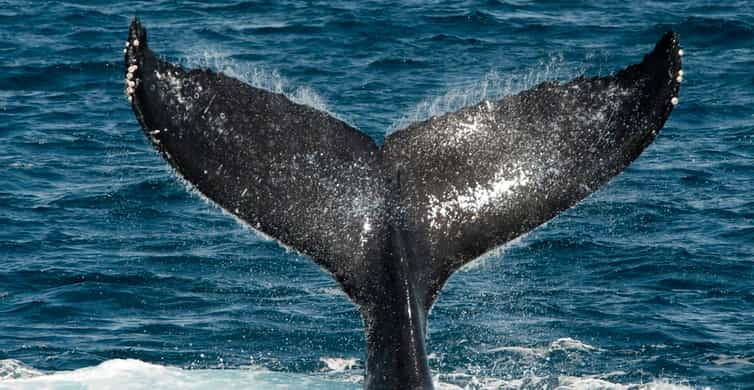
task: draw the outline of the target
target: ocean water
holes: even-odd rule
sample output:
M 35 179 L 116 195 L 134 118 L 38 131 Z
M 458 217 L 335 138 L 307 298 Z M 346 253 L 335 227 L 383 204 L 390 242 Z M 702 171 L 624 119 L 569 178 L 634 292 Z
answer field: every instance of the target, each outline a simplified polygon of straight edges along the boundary
M 429 317 L 430 366 L 441 389 L 754 389 L 754 3 L 750 1 L 605 1 L 601 3 L 554 1 L 537 4 L 522 1 L 402 2 L 91 1 L 71 2 L 0 1 L 0 389 L 359 389 L 363 378 L 363 334 L 359 314 L 329 276 L 306 259 L 256 235 L 182 185 L 146 141 L 123 94 L 122 49 L 130 19 L 137 15 L 148 29 L 150 48 L 172 61 L 219 70 L 339 116 L 380 142 L 385 134 L 413 122 L 487 98 L 501 97 L 549 79 L 566 80 L 581 75 L 604 75 L 640 60 L 666 30 L 678 31 L 686 54 L 680 102 L 657 139 L 632 166 L 594 195 L 541 228 L 459 272 L 451 279 Z

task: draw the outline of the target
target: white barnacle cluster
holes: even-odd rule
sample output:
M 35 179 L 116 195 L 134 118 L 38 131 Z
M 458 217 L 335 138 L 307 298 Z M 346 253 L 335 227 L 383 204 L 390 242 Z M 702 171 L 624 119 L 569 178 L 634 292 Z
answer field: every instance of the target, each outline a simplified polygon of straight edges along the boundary
M 149 131 L 148 130 L 148 135 L 152 142 L 156 144 L 160 144 L 160 140 L 156 137 L 159 135 L 163 133 L 165 133 L 169 130 L 166 128 L 162 128 L 164 129 L 156 129 Z
M 676 82 L 680 83 L 683 81 L 683 77 L 684 73 L 682 69 L 679 69 L 677 73 L 675 78 Z M 671 104 L 674 106 L 678 104 L 679 100 L 677 96 L 675 96 L 671 98 Z M 678 51 L 678 55 L 682 57 L 684 55 L 684 51 L 683 49 L 679 49 Z
M 125 93 L 129 101 L 129 102 L 133 102 L 134 95 L 137 88 L 139 84 L 139 79 L 135 75 L 138 69 L 138 65 L 134 64 L 128 65 L 126 77 L 124 81 L 125 87 Z M 133 48 L 137 48 L 140 46 L 140 42 L 137 37 L 132 40 L 134 41 L 125 41 L 124 54 L 127 54 L 129 46 L 133 46 Z
M 133 64 L 128 66 L 125 81 L 124 79 L 125 89 L 125 93 L 129 101 L 129 102 L 133 102 L 134 95 L 139 82 L 135 75 L 139 65 Z M 128 47 L 131 45 L 136 48 L 139 47 L 140 43 L 138 39 L 134 39 L 133 42 L 126 41 L 124 50 L 124 54 L 127 53 Z
M 125 84 L 125 89 L 126 95 L 129 101 L 132 102 L 136 89 L 138 81 L 139 80 L 135 78 L 134 74 L 138 69 L 138 65 L 130 65 L 127 69 L 128 71 L 126 75 Z
M 682 69 L 679 69 L 676 76 L 676 81 L 679 83 L 683 81 L 683 75 L 684 73 Z M 671 99 L 671 104 L 674 106 L 678 104 L 679 100 L 677 96 L 673 96 Z M 682 55 L 683 49 L 679 50 L 679 55 Z

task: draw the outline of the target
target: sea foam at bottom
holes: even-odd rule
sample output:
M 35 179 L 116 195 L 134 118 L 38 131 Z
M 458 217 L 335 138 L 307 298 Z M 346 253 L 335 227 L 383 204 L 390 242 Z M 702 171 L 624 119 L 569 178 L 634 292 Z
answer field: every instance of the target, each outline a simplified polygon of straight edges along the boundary
M 96 366 L 82 368 L 76 370 L 45 373 L 27 366 L 16 360 L 0 360 L 0 390 L 147 390 L 178 389 L 191 390 L 216 389 L 275 390 L 279 389 L 294 390 L 337 390 L 341 389 L 356 390 L 361 389 L 361 384 L 352 380 L 334 379 L 320 375 L 277 372 L 255 367 L 232 369 L 195 369 L 191 370 L 153 364 L 133 359 L 115 359 L 106 361 Z M 622 384 L 614 383 L 592 377 L 560 377 L 556 390 L 687 390 L 696 388 L 662 380 L 658 380 L 644 384 Z M 471 381 L 465 388 L 441 382 L 435 383 L 438 390 L 540 389 L 536 384 L 537 380 L 497 380 L 490 377 Z

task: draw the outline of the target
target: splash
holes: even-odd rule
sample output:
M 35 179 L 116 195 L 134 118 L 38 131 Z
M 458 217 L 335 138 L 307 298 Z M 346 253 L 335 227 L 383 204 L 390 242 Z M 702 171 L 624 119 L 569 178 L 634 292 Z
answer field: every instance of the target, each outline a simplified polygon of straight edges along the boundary
M 295 103 L 302 104 L 327 113 L 335 117 L 339 117 L 329 109 L 327 101 L 311 87 L 307 86 L 292 87 L 289 81 L 281 75 L 278 70 L 266 68 L 262 66 L 237 62 L 224 53 L 216 49 L 205 49 L 200 55 L 182 59 L 181 64 L 189 68 L 198 68 L 209 69 L 223 73 L 230 77 L 235 78 L 255 87 L 278 93 L 283 94 Z
M 341 358 L 323 357 L 319 359 L 327 366 L 322 369 L 325 371 L 342 372 L 353 369 L 357 364 L 357 358 Z
M 570 65 L 565 63 L 562 54 L 554 54 L 546 60 L 541 61 L 534 67 L 527 71 L 519 71 L 505 76 L 494 70 L 487 73 L 481 79 L 474 82 L 451 87 L 442 95 L 426 99 L 417 104 L 413 109 L 392 124 L 389 128 L 387 133 L 389 134 L 406 127 L 413 123 L 420 122 L 433 117 L 456 111 L 464 107 L 470 106 L 486 100 L 491 101 L 496 101 L 508 96 L 530 88 L 545 81 L 570 79 L 575 74 L 583 74 L 585 70 L 585 65 Z
M 524 239 L 528 236 L 530 232 L 528 232 L 488 251 L 482 255 L 462 266 L 457 272 L 469 272 L 479 269 L 483 269 L 487 266 L 489 259 L 499 259 L 510 249 L 518 247 L 525 246 Z

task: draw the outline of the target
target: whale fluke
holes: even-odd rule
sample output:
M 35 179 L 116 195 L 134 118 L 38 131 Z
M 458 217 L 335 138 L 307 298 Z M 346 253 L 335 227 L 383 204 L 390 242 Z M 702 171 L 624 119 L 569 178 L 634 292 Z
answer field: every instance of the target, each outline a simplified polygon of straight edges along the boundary
M 497 101 L 488 101 L 408 126 L 386 137 L 382 148 L 350 125 L 323 112 L 292 102 L 283 95 L 256 88 L 223 74 L 207 70 L 188 70 L 160 59 L 149 49 L 145 30 L 136 19 L 131 23 L 125 53 L 126 94 L 148 139 L 179 174 L 205 196 L 252 227 L 313 259 L 331 274 L 358 307 L 364 319 L 367 342 L 365 389 L 432 389 L 425 348 L 426 318 L 444 283 L 454 271 L 488 251 L 544 223 L 593 192 L 633 161 L 658 134 L 676 103 L 682 75 L 678 36 L 669 31 L 643 61 L 605 77 L 581 78 L 565 83 L 547 82 Z
M 383 234 L 385 186 L 380 173 L 380 151 L 371 139 L 342 121 L 307 106 L 293 103 L 283 95 L 256 88 L 220 73 L 203 70 L 190 71 L 158 59 L 148 47 L 145 29 L 135 19 L 131 25 L 126 52 L 126 82 L 133 81 L 132 106 L 137 118 L 147 136 L 176 171 L 207 197 L 254 228 L 309 256 L 333 274 L 351 296 L 359 296 L 355 289 L 366 285 L 362 268 L 370 266 L 369 256 L 379 257 L 382 251 L 373 244 Z
M 417 245 L 427 263 L 422 268 L 430 271 L 433 284 L 425 301 L 430 306 L 443 284 L 456 269 L 486 252 L 538 226 L 592 193 L 636 158 L 660 131 L 675 104 L 682 74 L 677 35 L 667 32 L 641 63 L 607 77 L 579 78 L 564 84 L 545 82 L 531 89 L 498 101 L 484 101 L 474 106 L 414 124 L 387 137 L 384 146 L 385 160 L 401 174 L 401 209 L 406 210 L 405 223 L 407 229 L 416 232 Z

